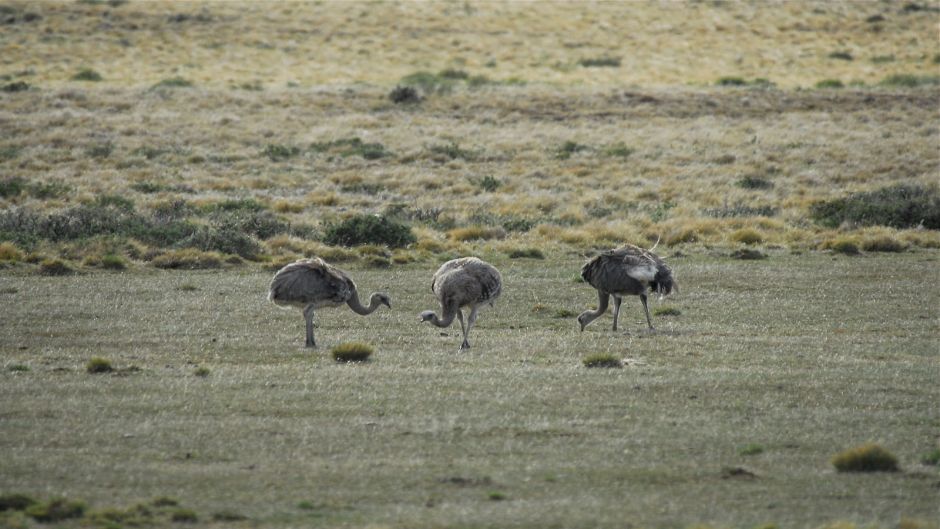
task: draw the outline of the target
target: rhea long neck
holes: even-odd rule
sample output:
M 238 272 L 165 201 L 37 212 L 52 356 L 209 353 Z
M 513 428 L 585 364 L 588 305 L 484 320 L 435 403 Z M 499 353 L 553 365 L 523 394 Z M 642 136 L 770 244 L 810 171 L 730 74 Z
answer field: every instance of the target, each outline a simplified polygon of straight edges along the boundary
M 381 303 L 378 294 L 372 294 L 369 305 L 367 307 L 362 305 L 358 296 L 357 290 L 353 290 L 351 295 L 347 302 L 348 306 L 355 312 L 361 315 L 368 315 L 375 311 Z

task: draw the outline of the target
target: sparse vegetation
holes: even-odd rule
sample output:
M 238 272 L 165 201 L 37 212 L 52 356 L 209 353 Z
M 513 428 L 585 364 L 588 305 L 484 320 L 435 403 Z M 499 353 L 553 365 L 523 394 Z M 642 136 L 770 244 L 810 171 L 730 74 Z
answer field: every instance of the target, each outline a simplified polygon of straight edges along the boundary
M 681 315 L 681 310 L 677 308 L 670 306 L 664 306 L 662 307 L 657 307 L 652 311 L 654 316 L 677 316 Z
M 79 81 L 83 81 L 98 82 L 103 80 L 103 77 L 97 72 L 89 68 L 83 68 L 72 77 L 72 80 Z
M 893 472 L 899 470 L 897 458 L 881 446 L 873 443 L 870 443 L 846 450 L 833 457 L 832 463 L 838 472 Z
M 940 448 L 937 448 L 923 455 L 921 459 L 921 463 L 925 465 L 934 466 L 940 465 Z
M 37 502 L 25 508 L 24 513 L 38 522 L 45 523 L 59 522 L 70 519 L 79 518 L 83 516 L 87 508 L 83 502 L 66 500 L 61 498 L 51 500 L 44 502 Z
M 338 362 L 366 362 L 374 352 L 374 348 L 367 344 L 359 342 L 350 342 L 338 345 L 331 350 L 331 355 L 334 360 Z
M 11 510 L 14 511 L 21 511 L 37 503 L 35 499 L 27 495 L 19 493 L 14 493 L 10 494 L 0 495 L 0 512 Z
M 59 276 L 68 275 L 74 273 L 75 271 L 72 267 L 62 260 L 54 258 L 48 258 L 41 261 L 39 265 L 39 273 L 43 275 L 52 276 Z
M 748 175 L 743 177 L 735 182 L 736 185 L 745 189 L 770 189 L 774 187 L 773 182 L 769 179 L 754 175 Z
M 765 236 L 757 230 L 750 228 L 742 228 L 732 233 L 730 237 L 732 241 L 749 245 L 761 243 L 765 240 Z
M 621 64 L 621 59 L 617 57 L 602 56 L 602 57 L 580 59 L 578 62 L 582 67 L 619 67 Z
M 751 443 L 744 446 L 740 448 L 738 452 L 740 455 L 747 456 L 758 455 L 764 452 L 765 450 L 763 446 L 755 443 Z
M 413 104 L 421 102 L 421 98 L 416 89 L 409 86 L 396 86 L 389 94 L 389 99 L 393 102 L 399 104 Z
M 839 89 L 844 88 L 844 84 L 841 80 L 835 79 L 825 79 L 816 83 L 816 88 L 825 89 Z
M 906 88 L 914 88 L 924 86 L 934 86 L 940 84 L 940 76 L 936 75 L 895 74 L 887 77 L 878 83 L 884 86 Z
M 92 357 L 86 365 L 86 371 L 91 374 L 108 373 L 114 370 L 110 361 L 104 358 L 98 357 Z
M 209 376 L 210 372 L 211 372 L 209 368 L 203 367 L 199 367 L 194 370 L 194 375 L 198 377 L 204 378 Z
M 175 77 L 171 78 L 163 79 L 151 87 L 155 89 L 170 88 L 184 88 L 193 86 L 192 82 L 184 78 L 180 77 Z

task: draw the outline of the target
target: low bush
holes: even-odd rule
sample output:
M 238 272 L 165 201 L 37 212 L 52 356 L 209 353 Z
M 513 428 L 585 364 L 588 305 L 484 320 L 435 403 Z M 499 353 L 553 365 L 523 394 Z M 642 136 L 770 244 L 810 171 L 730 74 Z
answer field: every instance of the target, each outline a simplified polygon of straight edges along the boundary
M 899 184 L 873 191 L 854 193 L 845 197 L 813 204 L 810 209 L 811 216 L 818 223 L 826 227 L 835 228 L 845 223 L 860 226 L 880 225 L 896 228 L 909 228 L 921 226 L 928 229 L 940 229 L 940 191 L 936 185 L 930 186 L 915 184 Z
M 184 78 L 180 77 L 174 77 L 162 80 L 152 86 L 152 89 L 175 88 L 182 88 L 194 86 L 192 82 Z
M 752 175 L 747 175 L 736 181 L 735 184 L 739 187 L 746 189 L 769 189 L 774 187 L 773 182 L 763 177 Z
M 497 190 L 502 184 L 500 180 L 492 176 L 488 175 L 476 182 L 483 191 L 492 192 Z
M 759 444 L 752 444 L 754 443 L 743 446 L 738 452 L 741 455 L 747 456 L 756 455 L 760 454 L 764 452 L 764 447 Z
M 506 252 L 508 257 L 513 259 L 520 258 L 543 259 L 545 258 L 544 254 L 539 248 L 513 248 Z
M 363 362 L 367 361 L 374 351 L 373 347 L 367 344 L 359 342 L 349 342 L 338 345 L 331 350 L 331 355 L 334 360 L 338 362 Z
M 925 465 L 935 466 L 940 465 L 940 448 L 937 448 L 924 455 L 921 459 L 921 463 Z
M 601 56 L 602 57 L 590 58 L 582 58 L 577 63 L 583 67 L 619 67 L 621 64 L 621 59 L 617 57 Z
M 765 238 L 763 234 L 751 228 L 744 228 L 737 230 L 729 236 L 732 241 L 749 245 L 755 244 L 763 242 Z
M 894 253 L 903 252 L 907 249 L 908 245 L 905 243 L 887 235 L 882 235 L 864 239 L 861 246 L 863 250 L 873 252 L 883 252 Z
M 112 363 L 108 360 L 100 357 L 94 357 L 90 359 L 86 365 L 86 372 L 93 374 L 105 373 L 113 371 Z
M 429 152 L 433 154 L 445 157 L 452 160 L 457 159 L 472 160 L 476 157 L 476 153 L 473 151 L 461 148 L 458 143 L 452 141 L 451 143 L 442 145 L 433 145 L 428 148 Z
M 223 263 L 222 256 L 216 252 L 206 252 L 190 248 L 170 251 L 159 255 L 152 259 L 151 264 L 157 268 L 170 269 L 185 269 L 189 270 L 202 269 L 216 269 L 221 267 Z
M 109 270 L 123 270 L 127 268 L 127 261 L 121 256 L 114 254 L 106 254 L 101 259 L 100 264 L 102 268 Z
M 897 458 L 883 447 L 873 443 L 863 445 L 849 449 L 838 454 L 832 459 L 832 463 L 838 472 L 876 472 L 880 471 L 893 472 L 899 470 Z
M 681 315 L 681 310 L 674 307 L 667 306 L 655 308 L 652 315 L 657 316 L 677 316 Z
M 730 255 L 731 259 L 746 260 L 759 260 L 766 259 L 767 255 L 763 253 L 758 250 L 749 248 L 744 248 L 733 251 Z
M 409 86 L 402 86 L 398 85 L 389 94 L 389 98 L 393 103 L 400 104 L 415 104 L 420 102 L 421 98 L 416 89 Z
M 623 364 L 620 358 L 613 354 L 609 353 L 594 353 L 583 358 L 582 362 L 585 367 L 592 368 L 622 368 Z
M 364 142 L 358 137 L 347 138 L 324 142 L 318 142 L 311 144 L 310 150 L 317 153 L 324 153 L 335 154 L 343 157 L 358 156 L 368 160 L 380 159 L 392 155 L 385 148 L 383 144 L 376 142 Z
M 25 514 L 42 523 L 58 522 L 69 519 L 82 517 L 85 513 L 86 507 L 84 503 L 76 501 L 70 501 L 63 499 L 55 499 L 45 502 L 32 504 L 24 510 Z
M 299 148 L 295 146 L 282 145 L 278 144 L 267 144 L 262 150 L 262 154 L 268 157 L 272 161 L 281 161 L 297 155 L 301 152 Z
M 324 230 L 323 242 L 330 245 L 353 246 L 368 244 L 386 245 L 392 248 L 400 248 L 416 242 L 416 238 L 408 226 L 379 215 L 356 215 L 339 223 L 327 225 Z
M 931 86 L 940 84 L 940 76 L 934 75 L 926 75 L 922 76 L 911 74 L 896 74 L 885 78 L 879 84 L 883 86 L 906 88 L 914 88 L 924 86 Z
M 583 145 L 573 141 L 566 141 L 556 149 L 554 156 L 556 159 L 563 160 L 569 159 L 573 154 L 590 149 L 587 145 Z
M 834 59 L 849 61 L 854 60 L 854 57 L 847 51 L 836 51 L 829 54 L 828 57 Z
M 190 509 L 175 509 L 171 514 L 170 518 L 172 522 L 179 523 L 194 523 L 198 522 L 198 516 L 196 512 Z
M 858 242 L 854 237 L 843 236 L 823 242 L 821 249 L 827 249 L 837 253 L 848 255 L 858 255 L 860 252 Z
M 821 89 L 841 89 L 845 86 L 841 80 L 835 79 L 825 79 L 816 83 L 815 87 Z
M 8 242 L 2 242 L 0 245 L 0 261 L 12 261 L 14 262 L 23 260 L 23 254 L 15 244 Z
M 470 241 L 479 240 L 500 239 L 506 236 L 506 232 L 502 228 L 496 227 L 474 226 L 451 229 L 447 234 L 450 239 L 457 241 Z
M 0 512 L 7 511 L 7 510 L 20 511 L 24 510 L 30 506 L 37 503 L 37 501 L 31 497 L 23 494 L 13 493 L 14 494 L 0 495 Z
M 210 370 L 208 368 L 204 367 L 200 367 L 194 370 L 194 375 L 198 377 L 204 378 L 209 376 L 208 375 L 210 374 Z
M 44 259 L 39 264 L 39 273 L 48 276 L 58 276 L 69 275 L 75 272 L 75 270 L 65 262 L 59 259 Z
M 75 74 L 71 79 L 77 81 L 83 81 L 98 82 L 103 80 L 103 77 L 99 73 L 92 69 L 88 68 L 84 68 Z
M 635 149 L 627 146 L 622 142 L 611 144 L 604 148 L 603 153 L 605 156 L 612 157 L 616 157 L 626 159 L 635 152 Z

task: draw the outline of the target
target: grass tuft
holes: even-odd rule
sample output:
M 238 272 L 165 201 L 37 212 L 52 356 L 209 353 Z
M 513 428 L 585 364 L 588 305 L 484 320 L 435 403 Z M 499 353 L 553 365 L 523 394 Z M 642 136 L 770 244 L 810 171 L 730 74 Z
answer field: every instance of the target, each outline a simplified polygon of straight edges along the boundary
M 738 453 L 743 456 L 748 456 L 762 454 L 765 450 L 763 446 L 759 444 L 752 443 L 744 446 L 739 449 Z
M 28 372 L 31 370 L 29 366 L 24 364 L 10 364 L 7 369 L 10 372 Z
M 194 375 L 198 377 L 204 378 L 209 376 L 210 372 L 210 369 L 205 367 L 199 367 L 194 370 Z
M 925 75 L 921 76 L 912 74 L 896 74 L 885 78 L 879 84 L 883 86 L 905 88 L 913 88 L 925 86 L 932 86 L 940 84 L 940 76 L 934 75 Z
M 881 471 L 892 472 L 899 470 L 897 458 L 891 453 L 879 445 L 872 443 L 868 443 L 842 452 L 833 457 L 832 463 L 838 472 L 877 472 Z
M 177 509 L 172 512 L 170 518 L 172 522 L 179 523 L 195 523 L 199 521 L 198 516 L 196 512 L 190 509 L 184 509 L 180 508 L 182 509 Z
M 594 353 L 583 358 L 582 362 L 585 367 L 592 368 L 622 368 L 623 364 L 621 359 L 613 354 L 609 353 Z
M 367 344 L 359 342 L 349 342 L 338 345 L 331 350 L 331 355 L 334 360 L 338 362 L 363 362 L 367 361 L 374 351 L 373 347 Z
M 816 83 L 815 87 L 821 89 L 839 89 L 844 88 L 844 84 L 841 80 L 835 79 L 825 79 Z
M 2 242 L 0 245 L 0 261 L 8 261 L 15 262 L 23 260 L 23 253 L 16 245 L 10 242 Z
M 736 181 L 735 184 L 739 187 L 746 189 L 770 189 L 774 187 L 773 182 L 763 177 L 752 175 L 747 175 Z
M 590 58 L 582 58 L 577 63 L 583 67 L 619 67 L 621 64 L 621 59 L 617 57 L 601 56 L 602 57 Z
M 751 228 L 742 228 L 732 233 L 730 237 L 732 241 L 749 245 L 760 243 L 765 240 L 765 236 L 761 233 Z
M 75 272 L 75 270 L 65 262 L 59 259 L 53 258 L 49 258 L 41 261 L 39 265 L 39 272 L 41 275 L 52 276 L 60 276 L 69 275 Z
M 154 267 L 165 269 L 184 269 L 188 270 L 205 269 L 214 269 L 221 268 L 222 264 L 222 256 L 217 252 L 208 252 L 190 248 L 169 251 L 155 257 L 151 262 Z
M 164 79 L 153 85 L 152 89 L 171 88 L 182 88 L 194 86 L 192 82 L 184 78 L 180 77 L 174 77 L 170 78 Z
M 853 238 L 844 236 L 823 242 L 822 249 L 828 249 L 834 252 L 849 255 L 858 255 L 860 252 L 857 241 Z
M 179 505 L 179 501 L 173 498 L 162 496 L 154 499 L 151 503 L 152 506 L 157 507 L 173 507 Z
M 107 373 L 114 370 L 110 361 L 101 357 L 92 357 L 86 365 L 86 371 L 92 374 Z
M 388 95 L 389 99 L 394 103 L 399 104 L 415 104 L 420 102 L 421 98 L 418 92 L 415 88 L 408 86 L 396 86 Z
M 487 499 L 491 501 L 503 501 L 508 500 L 508 496 L 502 492 L 496 491 L 491 491 L 487 493 Z
M 921 463 L 925 465 L 936 466 L 940 465 L 940 448 L 937 448 L 923 455 L 921 459 Z
M 514 259 L 521 258 L 542 259 L 546 258 L 544 254 L 540 249 L 532 247 L 527 248 L 514 248 L 506 252 L 508 257 Z
M 862 245 L 862 249 L 866 251 L 877 252 L 896 253 L 905 251 L 909 245 L 892 237 L 887 235 L 883 235 L 863 240 Z
M 733 251 L 730 255 L 731 258 L 741 260 L 759 260 L 766 259 L 767 255 L 763 253 L 758 250 L 750 248 L 744 248 Z

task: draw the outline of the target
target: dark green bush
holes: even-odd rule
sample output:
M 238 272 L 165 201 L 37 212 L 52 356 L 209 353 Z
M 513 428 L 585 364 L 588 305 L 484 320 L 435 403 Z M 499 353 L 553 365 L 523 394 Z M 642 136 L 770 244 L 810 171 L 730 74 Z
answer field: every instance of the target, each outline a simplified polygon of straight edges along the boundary
M 29 84 L 23 81 L 17 81 L 8 83 L 0 87 L 0 91 L 11 93 L 24 91 L 29 90 L 30 86 Z
M 93 145 L 86 148 L 86 155 L 93 158 L 107 158 L 112 154 L 114 149 L 114 145 L 110 142 Z
M 592 368 L 622 368 L 623 364 L 620 358 L 613 354 L 609 353 L 595 353 L 583 358 L 582 362 L 585 367 Z
M 52 276 L 59 276 L 74 274 L 74 269 L 69 266 L 68 264 L 61 260 L 57 259 L 45 259 L 39 263 L 39 273 L 43 275 Z
M 396 86 L 389 94 L 389 99 L 396 104 L 412 104 L 420 102 L 421 98 L 416 89 L 409 86 Z
M 24 510 L 25 514 L 42 523 L 56 522 L 68 519 L 82 517 L 86 509 L 86 505 L 82 502 L 70 501 L 63 499 L 54 499 L 47 502 L 32 504 Z
M 108 360 L 100 357 L 92 357 L 86 365 L 86 371 L 92 374 L 105 373 L 113 371 L 112 363 Z
M 827 227 L 834 228 L 844 223 L 862 226 L 881 225 L 896 228 L 910 228 L 922 225 L 928 229 L 940 229 L 940 192 L 936 186 L 927 186 L 916 184 L 900 184 L 870 192 L 854 193 L 846 197 L 818 203 L 811 206 L 810 214 L 817 223 Z
M 748 84 L 746 80 L 740 77 L 728 76 L 726 77 L 722 77 L 717 80 L 716 84 L 720 86 L 745 86 Z
M 177 88 L 190 87 L 194 84 L 190 81 L 181 77 L 174 77 L 172 78 L 164 79 L 152 86 L 153 89 L 168 88 Z
M 898 470 L 898 462 L 896 457 L 884 448 L 876 444 L 870 443 L 841 452 L 832 459 L 832 463 L 839 472 L 872 472 L 885 471 L 892 472 Z
M 416 238 L 408 226 L 379 215 L 356 215 L 337 224 L 328 225 L 324 231 L 323 241 L 330 245 L 353 246 L 365 244 L 373 244 L 386 245 L 393 248 L 403 247 L 416 242 Z
M 23 494 L 14 493 L 0 496 L 0 512 L 9 510 L 20 511 L 24 510 L 33 504 L 37 503 L 35 499 Z
M 507 252 L 508 257 L 514 259 L 519 258 L 545 259 L 544 253 L 540 249 L 536 248 L 514 248 Z
M 825 79 L 816 83 L 816 88 L 827 89 L 840 89 L 845 87 L 842 81 L 837 79 Z
M 251 260 L 256 259 L 261 250 L 260 244 L 249 235 L 230 226 L 199 226 L 192 235 L 176 244 L 182 248 L 192 248 L 203 251 L 215 251 L 228 254 L 233 254 Z
M 572 154 L 590 149 L 585 145 L 579 144 L 573 141 L 567 141 L 557 148 L 555 154 L 555 158 L 561 160 L 565 160 L 570 158 Z
M 854 60 L 854 57 L 847 51 L 837 51 L 829 54 L 828 57 L 834 59 L 849 61 Z
M 476 153 L 472 150 L 462 149 L 457 142 L 452 142 L 445 145 L 432 145 L 427 149 L 433 154 L 446 156 L 451 159 L 456 159 L 461 158 L 469 161 L 475 159 Z
M 773 182 L 765 178 L 754 175 L 746 175 L 735 182 L 736 185 L 745 189 L 769 189 L 774 187 Z
M 390 154 L 381 143 L 375 142 L 367 143 L 356 137 L 342 139 L 325 142 L 318 142 L 311 144 L 310 149 L 315 152 L 320 153 L 334 153 L 343 157 L 358 156 L 368 160 L 380 159 L 389 156 Z
M 103 80 L 103 77 L 99 73 L 92 69 L 88 68 L 83 68 L 72 77 L 72 80 L 79 81 L 83 81 L 98 82 Z
M 708 216 L 718 218 L 741 217 L 748 217 L 761 216 L 770 217 L 774 216 L 778 213 L 778 209 L 768 205 L 762 206 L 750 206 L 742 204 L 734 204 L 736 205 L 703 210 L 703 213 Z
M 940 76 L 932 75 L 926 75 L 922 76 L 911 74 L 895 74 L 884 79 L 878 84 L 885 86 L 895 87 L 912 88 L 923 86 L 930 86 L 940 84 Z
M 589 58 L 582 58 L 577 63 L 583 67 L 619 67 L 621 64 L 621 58 L 616 57 L 601 56 L 603 57 Z
M 268 144 L 262 149 L 262 154 L 266 156 L 273 161 L 281 161 L 299 154 L 300 150 L 298 147 L 278 144 Z
M 499 188 L 502 184 L 502 182 L 492 176 L 488 175 L 478 181 L 478 184 L 483 191 L 492 192 Z
M 0 179 L 0 198 L 10 198 L 19 196 L 26 188 L 26 182 L 23 178 L 17 177 L 7 177 L 9 178 Z
M 374 353 L 374 348 L 368 344 L 357 342 L 341 343 L 332 349 L 331 355 L 335 361 L 348 363 L 351 362 L 365 362 Z

